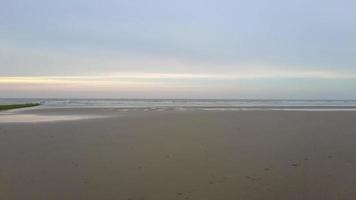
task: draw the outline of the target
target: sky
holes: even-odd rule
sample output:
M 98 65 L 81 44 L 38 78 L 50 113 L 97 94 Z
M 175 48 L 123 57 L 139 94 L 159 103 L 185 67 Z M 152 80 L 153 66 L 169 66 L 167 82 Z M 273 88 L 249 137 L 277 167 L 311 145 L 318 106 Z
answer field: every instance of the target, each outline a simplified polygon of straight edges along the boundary
M 269 99 L 273 98 L 296 99 L 356 99 L 356 5 L 355 0 L 182 0 L 20 0 L 0 0 L 0 98 L 23 97 L 66 98 L 247 98 Z

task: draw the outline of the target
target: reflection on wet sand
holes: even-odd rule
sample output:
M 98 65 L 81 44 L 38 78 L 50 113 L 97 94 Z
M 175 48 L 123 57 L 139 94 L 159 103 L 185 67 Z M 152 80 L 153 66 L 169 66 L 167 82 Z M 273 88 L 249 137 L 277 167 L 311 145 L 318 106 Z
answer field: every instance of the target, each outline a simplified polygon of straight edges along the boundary
M 26 123 L 47 122 L 63 121 L 76 120 L 81 120 L 85 119 L 100 118 L 104 116 L 84 115 L 46 115 L 26 114 L 10 113 L 6 113 L 4 114 L 0 114 L 0 123 Z

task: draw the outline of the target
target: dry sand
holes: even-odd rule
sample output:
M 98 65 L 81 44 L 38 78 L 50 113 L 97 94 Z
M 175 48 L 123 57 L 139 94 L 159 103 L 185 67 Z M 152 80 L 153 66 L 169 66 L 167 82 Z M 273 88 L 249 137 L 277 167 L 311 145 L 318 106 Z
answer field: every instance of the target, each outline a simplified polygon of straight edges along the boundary
M 168 200 L 181 199 L 204 200 L 245 200 L 262 199 L 281 200 L 356 199 L 356 112 L 255 111 L 168 111 L 164 112 L 152 111 L 147 112 L 139 111 L 122 112 L 115 109 L 45 109 L 23 111 L 22 114 L 71 115 L 106 115 L 110 117 L 105 118 L 39 123 L 0 123 L 0 200 L 92 200 Z

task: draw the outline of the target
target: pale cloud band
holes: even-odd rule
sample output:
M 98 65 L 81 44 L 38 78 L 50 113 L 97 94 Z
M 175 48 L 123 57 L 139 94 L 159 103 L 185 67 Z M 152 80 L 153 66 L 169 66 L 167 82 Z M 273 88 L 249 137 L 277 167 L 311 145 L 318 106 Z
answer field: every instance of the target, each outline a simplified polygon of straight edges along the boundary
M 122 83 L 129 84 L 134 84 L 138 83 L 142 84 L 143 81 L 148 82 L 155 80 L 159 80 L 165 82 L 167 79 L 172 80 L 228 80 L 255 79 L 289 79 L 302 78 L 325 79 L 356 79 L 356 73 L 344 72 L 322 71 L 258 71 L 254 72 L 244 72 L 232 74 L 201 74 L 179 73 L 114 73 L 95 76 L 18 76 L 0 77 L 0 84 L 86 84 L 93 85 L 118 84 Z
M 99 97 L 104 98 L 339 98 L 347 99 L 354 98 L 354 91 L 356 91 L 356 74 L 351 72 L 347 73 L 339 73 L 328 71 L 278 71 L 269 73 L 260 71 L 255 73 L 249 72 L 229 74 L 200 74 L 178 73 L 119 73 L 103 74 L 95 76 L 90 75 L 74 76 L 7 76 L 0 77 L 0 97 L 10 97 L 19 98 L 23 97 L 74 98 L 95 98 Z

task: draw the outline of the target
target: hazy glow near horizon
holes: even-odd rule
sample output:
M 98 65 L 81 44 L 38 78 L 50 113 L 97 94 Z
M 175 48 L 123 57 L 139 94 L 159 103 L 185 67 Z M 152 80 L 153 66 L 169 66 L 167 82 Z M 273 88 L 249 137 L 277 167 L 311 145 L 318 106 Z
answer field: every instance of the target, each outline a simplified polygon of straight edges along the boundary
M 257 72 L 253 73 L 251 72 L 235 74 L 193 74 L 171 73 L 114 73 L 106 75 L 88 76 L 20 76 L 0 77 L 0 83 L 5 83 L 9 84 L 14 83 L 45 84 L 77 84 L 84 83 L 96 85 L 97 84 L 110 84 L 119 83 L 125 80 L 150 80 L 154 79 L 156 80 L 173 79 L 182 80 L 186 79 L 197 80 L 201 79 L 210 80 L 228 80 L 251 79 L 263 79 L 286 78 L 305 78 L 328 79 L 356 79 L 356 73 L 342 73 L 323 71 L 303 71 L 299 72 L 295 71 L 288 71 L 284 72 L 278 71 L 270 71 L 268 72 Z
M 16 0 L 4 2 L 0 8 L 0 84 L 0 97 L 127 97 L 160 98 L 356 98 L 356 29 L 355 4 L 353 0 L 305 0 L 295 1 L 273 0 L 269 1 L 259 0 L 209 0 L 205 1 L 195 0 L 166 1 L 120 0 L 81 0 L 63 1 L 31 0 L 27 1 Z

